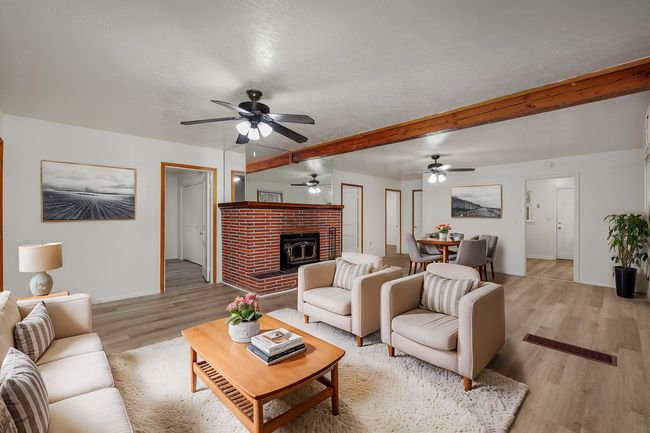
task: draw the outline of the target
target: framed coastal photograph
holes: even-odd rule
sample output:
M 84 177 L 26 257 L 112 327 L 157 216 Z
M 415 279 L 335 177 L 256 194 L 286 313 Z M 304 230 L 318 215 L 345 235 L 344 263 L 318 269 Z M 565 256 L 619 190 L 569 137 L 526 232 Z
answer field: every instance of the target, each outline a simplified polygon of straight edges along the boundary
M 266 202 L 283 203 L 283 193 L 280 191 L 275 191 L 257 190 L 257 202 Z
M 502 218 L 502 185 L 497 185 L 451 187 L 451 218 Z
M 43 160 L 41 165 L 42 217 L 42 221 L 124 220 L 135 220 L 135 169 L 50 161 Z

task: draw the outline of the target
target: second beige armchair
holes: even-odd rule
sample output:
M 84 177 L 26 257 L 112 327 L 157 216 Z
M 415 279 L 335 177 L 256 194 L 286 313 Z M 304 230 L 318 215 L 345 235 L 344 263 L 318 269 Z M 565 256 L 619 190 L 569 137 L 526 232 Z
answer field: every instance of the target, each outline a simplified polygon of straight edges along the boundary
M 342 258 L 350 263 L 359 264 L 373 263 L 372 273 L 354 278 L 351 290 L 333 286 L 336 269 L 336 261 L 328 261 L 305 265 L 299 268 L 298 277 L 298 302 L 297 309 L 304 314 L 306 324 L 310 317 L 356 335 L 358 346 L 363 346 L 363 337 L 380 329 L 380 310 L 381 288 L 384 283 L 403 277 L 402 268 L 393 266 L 383 270 L 383 259 L 377 256 L 365 254 L 343 253 Z

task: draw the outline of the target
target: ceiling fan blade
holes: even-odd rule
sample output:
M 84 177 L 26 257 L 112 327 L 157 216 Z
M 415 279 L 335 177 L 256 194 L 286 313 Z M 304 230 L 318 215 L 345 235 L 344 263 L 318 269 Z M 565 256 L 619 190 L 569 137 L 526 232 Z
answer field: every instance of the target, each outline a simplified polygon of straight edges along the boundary
M 238 144 L 245 144 L 249 142 L 249 140 L 247 136 L 245 135 L 239 134 L 237 139 L 236 142 Z
M 291 186 L 310 186 L 310 185 L 306 183 L 303 183 L 299 184 L 291 184 Z
M 403 169 L 406 171 L 413 171 L 417 172 L 424 173 L 428 172 L 430 170 L 426 170 L 412 169 Z
M 294 123 L 309 124 L 315 124 L 315 121 L 309 116 L 305 115 L 287 114 L 270 113 L 267 115 L 275 121 L 280 122 Z
M 448 169 L 445 171 L 452 172 L 468 172 L 475 171 L 475 168 L 450 168 L 452 169 Z
M 274 122 L 268 122 L 269 126 L 276 132 L 299 143 L 304 143 L 309 139 L 298 133 L 279 124 Z
M 406 177 L 421 176 L 425 173 L 427 172 L 423 172 L 421 173 L 417 173 L 409 175 L 406 176 Z
M 244 119 L 241 117 L 229 117 L 225 118 L 215 118 L 199 120 L 189 121 L 185 121 L 179 123 L 182 125 L 190 125 L 207 123 L 225 121 L 235 120 L 239 120 Z
M 243 115 L 248 116 L 250 116 L 254 114 L 249 111 L 241 108 L 230 103 L 216 100 L 212 100 L 210 101 L 214 103 L 225 107 L 236 111 Z
M 453 165 L 449 164 L 445 164 L 437 168 L 440 170 L 447 170 L 453 167 Z

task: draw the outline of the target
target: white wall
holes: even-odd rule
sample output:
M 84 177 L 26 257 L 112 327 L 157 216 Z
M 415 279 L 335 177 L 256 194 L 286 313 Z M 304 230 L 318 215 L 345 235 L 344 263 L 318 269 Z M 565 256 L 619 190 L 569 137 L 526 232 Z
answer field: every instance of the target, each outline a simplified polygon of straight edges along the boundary
M 432 231 L 437 224 L 449 222 L 455 232 L 463 232 L 466 238 L 479 234 L 499 235 L 499 243 L 495 265 L 497 271 L 515 275 L 524 275 L 525 263 L 525 179 L 537 177 L 560 177 L 579 172 L 579 219 L 580 223 L 579 268 L 579 282 L 589 284 L 614 287 L 612 268 L 607 240 L 608 227 L 603 217 L 613 213 L 643 212 L 643 151 L 639 149 L 554 159 L 554 168 L 546 169 L 543 161 L 539 161 L 477 168 L 475 172 L 453 173 L 436 191 L 434 185 L 424 181 L 423 224 L 427 232 Z M 450 186 L 503 184 L 503 219 L 450 218 Z
M 223 176 L 219 176 L 223 179 L 223 183 L 225 188 L 224 193 L 225 201 L 230 202 L 234 201 L 232 194 L 232 171 L 246 172 L 246 154 L 227 151 L 225 153 L 225 169 L 223 172 Z
M 4 113 L 0 107 L 0 138 L 1 136 L 4 140 L 3 134 L 4 130 Z
M 526 222 L 526 256 L 532 258 L 555 259 L 556 251 L 555 239 L 556 233 L 556 189 L 561 188 L 573 188 L 574 184 L 574 178 L 559 178 L 557 179 L 548 179 L 530 180 L 526 182 L 526 190 L 531 192 L 532 222 Z
M 178 241 L 179 233 L 178 202 L 178 176 L 174 173 L 166 173 L 165 177 L 166 181 L 165 196 L 165 259 L 178 259 L 179 255 L 178 250 L 179 246 Z
M 371 254 L 381 256 L 385 256 L 385 214 L 384 210 L 385 202 L 385 188 L 400 190 L 401 181 L 336 170 L 332 170 L 332 204 L 341 204 L 341 183 L 345 183 L 359 185 L 363 185 L 363 213 L 364 217 L 363 240 L 364 241 L 363 252 L 367 254 Z
M 18 297 L 29 295 L 28 285 L 31 274 L 18 272 L 17 250 L 19 245 L 46 242 L 63 242 L 64 267 L 50 272 L 54 280 L 54 291 L 88 292 L 95 302 L 159 293 L 161 161 L 214 167 L 221 171 L 223 167 L 223 151 L 108 132 L 14 116 L 5 115 L 4 133 L 5 147 L 5 192 L 4 196 L 5 224 L 4 252 L 5 262 L 5 289 L 14 291 Z M 136 168 L 136 221 L 99 221 L 41 222 L 40 160 L 74 162 L 131 168 Z M 223 188 L 218 188 L 218 202 L 223 201 Z

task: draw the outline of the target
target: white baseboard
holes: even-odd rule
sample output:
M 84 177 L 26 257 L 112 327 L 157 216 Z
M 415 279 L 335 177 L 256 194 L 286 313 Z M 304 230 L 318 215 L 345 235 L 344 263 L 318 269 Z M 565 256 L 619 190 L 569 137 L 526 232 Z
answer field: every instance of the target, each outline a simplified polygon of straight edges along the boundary
M 102 303 L 121 300 L 133 298 L 137 297 L 148 296 L 157 294 L 161 293 L 158 291 L 155 291 L 151 292 L 147 292 L 131 293 L 126 295 L 122 295 L 118 296 L 99 299 L 97 301 L 93 301 L 93 303 Z
M 525 257 L 530 258 L 537 259 L 552 260 L 556 260 L 556 258 L 551 256 L 546 256 L 532 255 L 528 255 Z

